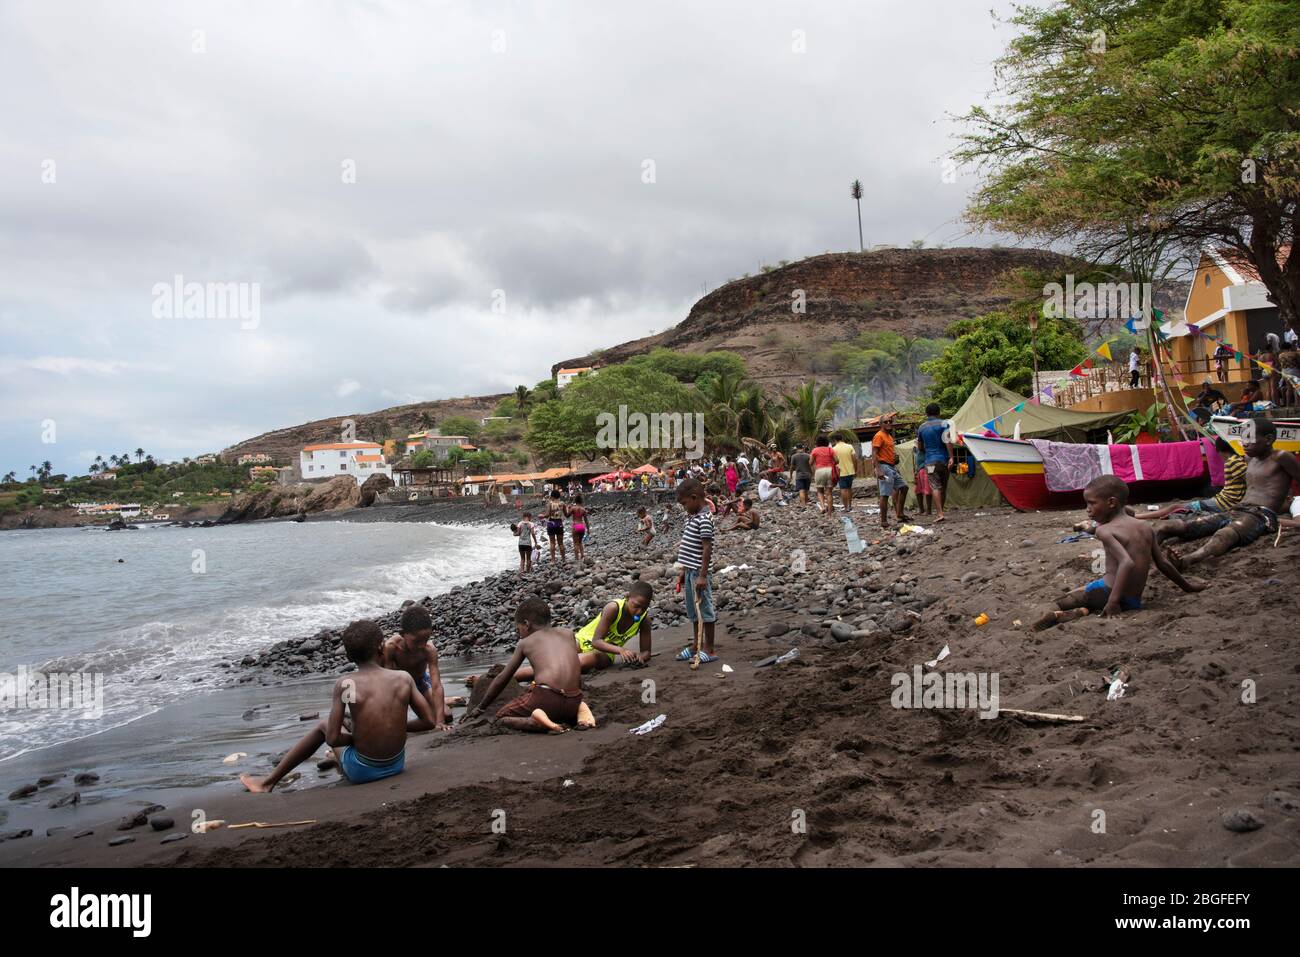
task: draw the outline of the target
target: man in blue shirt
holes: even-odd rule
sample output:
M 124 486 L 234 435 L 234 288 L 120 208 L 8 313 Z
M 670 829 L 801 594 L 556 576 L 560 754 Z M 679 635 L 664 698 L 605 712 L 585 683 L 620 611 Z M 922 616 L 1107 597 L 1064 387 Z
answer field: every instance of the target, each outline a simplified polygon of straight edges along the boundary
M 950 471 L 953 465 L 953 450 L 948 436 L 949 426 L 947 422 L 939 418 L 940 406 L 936 403 L 931 403 L 926 407 L 927 418 L 917 431 L 917 443 L 923 454 L 922 467 L 926 470 L 931 490 L 931 496 L 937 515 L 936 522 L 944 522 L 943 500 Z

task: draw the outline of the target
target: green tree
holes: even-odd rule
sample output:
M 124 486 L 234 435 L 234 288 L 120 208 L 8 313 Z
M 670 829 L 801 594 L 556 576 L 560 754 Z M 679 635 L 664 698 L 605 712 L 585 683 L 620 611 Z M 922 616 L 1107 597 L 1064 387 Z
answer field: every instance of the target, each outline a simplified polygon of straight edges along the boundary
M 825 431 L 839 410 L 841 400 L 834 394 L 831 386 L 813 380 L 801 384 L 796 390 L 781 397 L 790 428 L 797 440 L 811 446 L 819 434 Z
M 701 403 L 693 392 L 670 375 L 648 368 L 642 364 L 628 363 L 604 368 L 599 375 L 581 377 L 565 388 L 560 398 L 538 404 L 530 415 L 526 442 L 540 461 L 561 462 L 580 457 L 591 461 L 625 443 L 617 442 L 607 448 L 598 443 L 598 416 L 619 416 L 622 408 L 627 414 L 686 413 L 697 411 Z
M 442 420 L 441 427 L 441 433 L 445 435 L 463 435 L 469 438 L 471 442 L 477 437 L 480 430 L 480 425 L 478 421 L 466 416 L 451 416 Z
M 1038 301 L 1022 301 L 1006 308 L 950 325 L 946 332 L 955 340 L 937 357 L 923 364 L 922 371 L 932 375 L 931 396 L 949 415 L 964 403 L 984 376 L 1017 393 L 1028 394 L 1033 388 L 1033 339 L 1028 320 L 1043 308 Z M 1041 318 L 1038 323 L 1037 348 L 1040 369 L 1069 369 L 1087 357 L 1081 327 L 1074 320 Z
M 1118 264 L 1137 282 L 1162 279 L 1182 251 L 1195 254 L 1207 243 L 1227 247 L 1254 266 L 1284 320 L 1296 329 L 1300 310 L 1300 251 L 1294 242 L 1300 187 L 1300 68 L 1300 20 L 1293 0 L 1057 0 L 1047 6 L 1018 6 L 1011 23 L 1019 30 L 997 65 L 996 107 L 971 109 L 956 159 L 978 165 L 986 175 L 967 212 L 968 221 L 1048 244 L 1063 240 L 1094 265 Z
M 411 456 L 410 463 L 413 468 L 425 468 L 432 467 L 435 461 L 433 451 L 426 449 L 421 449 Z

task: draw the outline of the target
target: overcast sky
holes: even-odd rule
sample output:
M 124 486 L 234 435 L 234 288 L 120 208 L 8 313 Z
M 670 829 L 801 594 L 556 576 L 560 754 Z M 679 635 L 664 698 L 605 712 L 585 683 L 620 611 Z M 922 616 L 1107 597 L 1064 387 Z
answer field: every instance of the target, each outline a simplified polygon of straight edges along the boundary
M 942 181 L 954 126 L 943 118 L 983 100 L 1008 33 L 974 0 L 815 3 L 721 2 L 398 3 L 385 1 L 88 3 L 8 0 L 0 13 L 0 472 L 52 460 L 57 471 L 84 472 L 94 456 L 144 448 L 164 460 L 198 454 L 280 426 L 421 400 L 508 390 L 546 377 L 550 363 L 675 325 L 703 292 L 764 264 L 858 246 L 850 180 L 863 179 L 866 242 L 988 245 L 956 222 L 974 180 Z M 257 284 L 257 317 L 168 314 L 154 287 L 184 282 Z

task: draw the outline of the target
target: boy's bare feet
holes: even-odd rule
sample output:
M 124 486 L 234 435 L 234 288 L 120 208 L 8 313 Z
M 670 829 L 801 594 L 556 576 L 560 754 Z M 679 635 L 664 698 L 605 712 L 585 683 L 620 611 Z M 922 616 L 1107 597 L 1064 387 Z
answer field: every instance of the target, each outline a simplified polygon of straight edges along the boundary
M 1091 611 L 1087 608 L 1079 608 L 1066 611 L 1052 611 L 1045 614 L 1032 626 L 1032 630 L 1041 631 L 1059 624 L 1089 615 Z
M 240 780 L 249 792 L 256 793 L 269 793 L 273 788 L 264 786 L 264 780 L 246 772 L 240 775 Z
M 553 721 L 549 717 L 543 709 L 537 708 L 531 714 L 532 720 L 547 729 L 548 733 L 555 734 L 560 734 L 565 733 L 566 729 Z
M 580 729 L 588 729 L 596 727 L 596 721 L 593 714 L 585 701 L 579 704 L 577 719 L 577 727 Z

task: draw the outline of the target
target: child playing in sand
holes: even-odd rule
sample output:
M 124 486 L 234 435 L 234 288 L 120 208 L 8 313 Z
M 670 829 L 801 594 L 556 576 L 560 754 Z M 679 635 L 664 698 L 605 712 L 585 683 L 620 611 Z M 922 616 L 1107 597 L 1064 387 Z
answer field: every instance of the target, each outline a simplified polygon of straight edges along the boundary
M 536 530 L 532 520 L 531 512 L 524 512 L 519 523 L 511 523 L 511 529 L 518 537 L 518 544 L 520 559 L 520 575 L 532 571 L 532 556 L 534 548 L 538 545 Z
M 712 513 L 705 505 L 705 489 L 697 480 L 689 479 L 677 486 L 676 497 L 688 515 L 683 527 L 677 563 L 681 570 L 678 579 L 678 590 L 685 590 L 685 604 L 688 619 L 694 628 L 698 619 L 703 624 L 703 638 L 699 661 L 706 663 L 714 661 L 716 619 L 709 576 L 715 532 Z M 692 661 L 692 648 L 688 646 L 677 655 L 677 660 Z
M 1069 593 L 1056 601 L 1057 610 L 1045 613 L 1032 627 L 1037 631 L 1096 612 L 1104 616 L 1116 615 L 1122 610 L 1140 610 L 1142 596 L 1152 563 L 1167 577 L 1186 592 L 1199 592 L 1207 586 L 1204 582 L 1185 580 L 1161 549 L 1150 524 L 1140 521 L 1125 510 L 1129 487 L 1113 474 L 1092 479 L 1083 492 L 1089 518 L 1097 523 L 1095 534 L 1105 550 L 1105 576 Z
M 638 533 L 642 534 L 642 543 L 643 547 L 649 545 L 654 537 L 655 531 L 653 520 L 644 506 L 637 508 L 638 526 Z
M 520 668 L 524 659 L 528 659 L 533 679 L 527 692 L 502 707 L 494 718 L 498 724 L 518 731 L 564 733 L 566 724 L 586 728 L 595 726 L 595 720 L 582 698 L 580 687 L 581 670 L 575 638 L 572 631 L 551 627 L 551 611 L 546 602 L 536 596 L 521 601 L 516 613 L 516 625 L 520 640 L 512 656 L 488 687 L 478 705 L 466 713 L 462 722 L 478 717 L 499 694 Z
M 575 638 L 581 671 L 601 670 L 621 661 L 625 665 L 638 666 L 648 664 L 652 653 L 652 627 L 649 611 L 653 598 L 653 589 L 646 581 L 633 581 L 626 598 L 607 602 L 599 614 L 576 633 Z M 525 665 L 517 670 L 515 680 L 521 682 L 533 680 L 534 671 Z M 639 651 L 633 651 L 626 646 L 634 636 L 638 638 Z
M 414 679 L 418 690 L 428 701 L 437 719 L 436 730 L 449 730 L 451 721 L 450 706 L 446 699 L 440 677 L 436 644 L 432 643 L 433 626 L 430 614 L 423 605 L 413 604 L 406 608 L 402 615 L 399 634 L 386 640 L 381 650 L 380 663 L 389 668 L 406 672 Z M 410 722 L 407 730 L 423 730 L 415 726 L 419 722 Z
M 269 792 L 294 767 L 311 757 L 323 743 L 335 748 L 340 770 L 353 783 L 367 783 L 400 773 L 404 767 L 408 707 L 419 716 L 418 730 L 428 730 L 436 725 L 434 710 L 408 672 L 384 668 L 379 661 L 384 640 L 380 627 L 374 621 L 358 620 L 345 629 L 342 640 L 348 659 L 357 665 L 357 671 L 339 677 L 333 688 L 330 714 L 288 751 L 270 775 L 260 779 L 246 772 L 239 779 L 250 792 Z M 345 709 L 351 714 L 351 732 L 343 729 Z

